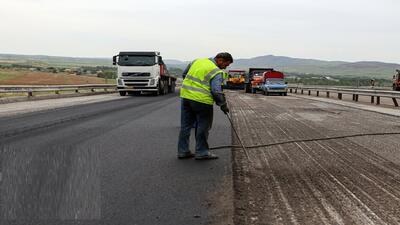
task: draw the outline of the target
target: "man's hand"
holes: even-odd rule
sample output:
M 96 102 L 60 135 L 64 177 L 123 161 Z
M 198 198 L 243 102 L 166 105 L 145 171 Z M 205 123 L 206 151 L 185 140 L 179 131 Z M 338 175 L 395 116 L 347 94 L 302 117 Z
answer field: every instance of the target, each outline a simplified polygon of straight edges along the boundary
M 224 105 L 223 103 L 220 107 L 221 110 L 226 114 L 227 114 L 229 113 L 229 109 L 226 103 Z

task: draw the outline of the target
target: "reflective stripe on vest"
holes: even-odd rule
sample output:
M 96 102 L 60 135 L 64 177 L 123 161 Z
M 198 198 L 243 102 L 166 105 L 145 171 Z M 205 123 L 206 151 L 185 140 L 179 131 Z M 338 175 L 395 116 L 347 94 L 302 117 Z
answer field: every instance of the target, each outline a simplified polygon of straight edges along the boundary
M 214 102 L 211 92 L 210 82 L 217 74 L 221 73 L 225 73 L 214 64 L 210 59 L 198 59 L 193 62 L 183 82 L 180 97 L 207 104 L 212 105 Z

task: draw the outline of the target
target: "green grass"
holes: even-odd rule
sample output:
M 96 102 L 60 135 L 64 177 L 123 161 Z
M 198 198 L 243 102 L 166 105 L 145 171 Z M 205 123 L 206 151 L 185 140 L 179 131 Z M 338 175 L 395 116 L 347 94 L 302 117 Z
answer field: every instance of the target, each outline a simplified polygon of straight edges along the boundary
M 14 72 L 10 72 L 0 71 L 0 80 L 6 80 L 14 78 L 17 76 L 18 76 L 18 74 Z

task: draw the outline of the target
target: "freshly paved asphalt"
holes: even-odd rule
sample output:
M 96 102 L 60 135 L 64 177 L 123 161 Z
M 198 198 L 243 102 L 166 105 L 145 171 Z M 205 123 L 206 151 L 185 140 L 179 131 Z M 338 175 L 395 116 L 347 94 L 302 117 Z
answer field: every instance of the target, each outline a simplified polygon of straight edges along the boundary
M 1 175 L 0 224 L 153 224 L 208 224 L 221 223 L 216 220 L 216 211 L 230 211 L 219 204 L 217 196 L 221 193 L 228 192 L 226 183 L 231 179 L 231 150 L 219 151 L 220 159 L 214 161 L 176 160 L 176 145 L 179 128 L 180 108 L 180 101 L 177 94 L 164 96 L 136 96 L 110 101 L 31 113 L 9 117 L 0 117 Z M 210 145 L 220 145 L 231 144 L 230 126 L 222 113 L 216 107 L 213 127 L 210 137 Z

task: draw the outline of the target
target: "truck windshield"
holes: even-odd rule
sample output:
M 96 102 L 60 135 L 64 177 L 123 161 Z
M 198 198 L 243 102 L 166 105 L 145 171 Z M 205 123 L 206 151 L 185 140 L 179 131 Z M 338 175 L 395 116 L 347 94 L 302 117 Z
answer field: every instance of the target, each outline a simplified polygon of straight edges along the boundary
M 136 56 L 122 55 L 119 57 L 118 64 L 118 65 L 123 66 L 152 66 L 156 64 L 154 56 Z

